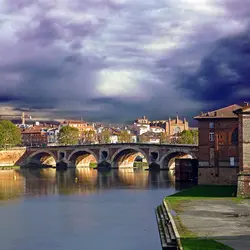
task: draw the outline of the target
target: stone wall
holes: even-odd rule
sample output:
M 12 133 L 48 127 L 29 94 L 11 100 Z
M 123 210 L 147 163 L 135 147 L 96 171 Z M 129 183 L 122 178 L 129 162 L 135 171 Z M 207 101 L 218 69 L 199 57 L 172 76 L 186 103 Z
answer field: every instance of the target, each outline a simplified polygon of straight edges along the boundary
M 220 169 L 214 168 L 199 168 L 198 171 L 198 184 L 201 185 L 237 185 L 238 173 L 238 168 L 218 168 Z M 217 171 L 219 171 L 218 173 L 217 175 Z
M 244 115 L 242 121 L 242 127 L 243 125 L 242 134 L 242 162 L 243 171 L 249 171 L 250 169 L 250 115 Z
M 238 183 L 237 196 L 244 197 L 250 197 L 250 173 L 248 174 L 240 174 L 238 178 Z
M 0 166 L 11 166 L 16 165 L 25 153 L 26 152 L 26 148 L 21 148 L 19 149 L 1 150 L 0 153 Z

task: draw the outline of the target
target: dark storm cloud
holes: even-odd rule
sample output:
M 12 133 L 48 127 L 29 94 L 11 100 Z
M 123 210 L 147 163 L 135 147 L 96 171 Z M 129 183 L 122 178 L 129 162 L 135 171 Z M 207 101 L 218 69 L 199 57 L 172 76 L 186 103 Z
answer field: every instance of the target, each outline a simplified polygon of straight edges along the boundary
M 164 119 L 171 115 L 190 116 L 209 106 L 215 106 L 240 101 L 250 96 L 248 84 L 249 74 L 249 33 L 250 1 L 225 0 L 221 1 L 213 0 L 186 0 L 155 0 L 145 1 L 119 0 L 49 1 L 7 0 L 2 7 L 2 14 L 0 22 L 2 33 L 0 44 L 0 85 L 3 90 L 0 99 L 2 105 L 10 106 L 15 110 L 27 109 L 31 111 L 61 117 L 84 116 L 84 119 L 119 121 L 131 121 L 137 116 L 146 115 L 153 119 Z
M 215 43 L 212 51 L 203 59 L 199 68 L 196 73 L 188 77 L 186 74 L 186 79 L 181 82 L 181 86 L 187 91 L 189 91 L 192 97 L 204 102 L 207 102 L 214 107 L 219 105 L 228 104 L 232 102 L 242 102 L 250 98 L 250 85 L 249 81 L 250 77 L 250 40 L 249 31 L 247 31 L 242 34 L 221 39 Z

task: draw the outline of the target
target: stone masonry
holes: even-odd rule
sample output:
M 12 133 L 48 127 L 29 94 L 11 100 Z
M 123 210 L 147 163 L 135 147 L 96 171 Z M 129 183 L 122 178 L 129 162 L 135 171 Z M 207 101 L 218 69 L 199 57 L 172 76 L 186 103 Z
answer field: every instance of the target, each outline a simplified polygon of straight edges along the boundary
M 246 106 L 240 109 L 235 112 L 238 116 L 239 118 L 239 159 L 240 167 L 239 165 L 238 186 L 238 196 L 250 197 L 250 106 L 246 105 Z
M 21 165 L 25 165 L 31 163 L 43 164 L 45 163 L 40 161 L 49 157 L 53 157 L 56 163 L 63 161 L 70 167 L 76 167 L 78 164 L 79 156 L 86 160 L 82 163 L 88 165 L 88 159 L 94 162 L 94 158 L 99 165 L 104 163 L 105 167 L 108 164 L 114 168 L 123 166 L 125 163 L 132 166 L 131 162 L 134 161 L 135 157 L 140 153 L 148 163 L 149 167 L 158 168 L 163 168 L 166 166 L 165 161 L 169 156 L 174 157 L 179 157 L 182 155 L 188 155 L 197 160 L 197 155 L 198 149 L 196 145 L 161 144 L 119 143 L 116 144 L 99 144 L 83 145 L 61 146 L 39 148 L 27 148 L 27 151 Z M 92 155 L 92 158 L 87 156 Z

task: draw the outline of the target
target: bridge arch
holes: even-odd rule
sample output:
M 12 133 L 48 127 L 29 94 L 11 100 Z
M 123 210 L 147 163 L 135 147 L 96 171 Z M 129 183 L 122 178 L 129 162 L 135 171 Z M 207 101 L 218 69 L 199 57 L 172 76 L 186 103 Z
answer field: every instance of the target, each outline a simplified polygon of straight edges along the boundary
M 27 158 L 26 163 L 28 165 L 46 166 L 51 166 L 55 167 L 56 165 L 57 159 L 56 155 L 54 155 L 51 151 L 44 149 L 43 150 L 39 150 L 33 153 Z
M 142 161 L 147 161 L 145 162 L 149 163 L 149 161 L 148 157 L 145 152 L 141 149 L 137 147 L 131 146 L 126 146 L 128 147 L 123 147 L 117 150 L 111 158 L 111 162 L 112 166 L 116 168 L 133 167 L 135 160 L 141 158 Z
M 192 152 L 188 150 L 178 149 L 174 149 L 169 151 L 162 156 L 160 160 L 160 164 L 161 168 L 165 169 L 169 169 L 170 171 L 174 171 L 175 169 L 175 160 L 178 159 L 197 159 L 197 156 Z
M 91 164 L 97 164 L 98 162 L 98 158 L 96 154 L 91 150 L 87 149 L 75 149 L 68 157 L 68 161 L 71 166 L 80 167 L 90 167 Z

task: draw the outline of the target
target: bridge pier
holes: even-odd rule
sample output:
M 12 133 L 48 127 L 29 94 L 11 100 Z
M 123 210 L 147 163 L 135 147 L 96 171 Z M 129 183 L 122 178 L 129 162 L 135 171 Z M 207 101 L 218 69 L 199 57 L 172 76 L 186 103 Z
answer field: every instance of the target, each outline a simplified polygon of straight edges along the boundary
M 99 162 L 97 165 L 97 169 L 111 169 L 112 168 L 112 164 L 108 161 L 104 161 L 106 160 Z
M 149 170 L 157 171 L 161 170 L 161 166 L 159 162 L 158 162 L 152 161 L 154 162 L 149 163 Z
M 68 168 L 68 163 L 63 160 L 62 160 L 56 163 L 56 169 L 59 170 L 67 170 Z

